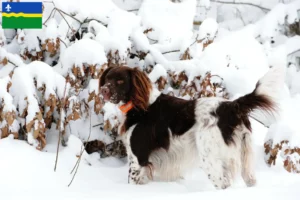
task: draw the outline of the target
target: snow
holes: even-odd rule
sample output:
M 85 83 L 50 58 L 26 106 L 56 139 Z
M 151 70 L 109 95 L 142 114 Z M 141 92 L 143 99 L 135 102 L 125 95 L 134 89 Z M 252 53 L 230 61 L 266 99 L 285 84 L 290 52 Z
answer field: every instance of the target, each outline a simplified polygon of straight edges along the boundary
M 192 32 L 193 20 L 195 13 L 196 0 L 186 0 L 180 3 L 173 3 L 168 0 L 144 0 L 139 11 L 139 16 L 141 17 L 144 30 L 151 28 L 155 29 L 153 31 L 148 33 L 148 37 L 154 40 L 158 40 L 159 43 L 177 42 L 183 38 L 186 38 L 187 36 L 191 36 Z M 155 9 L 155 14 L 152 13 Z
M 215 19 L 211 18 L 206 18 L 202 23 L 199 28 L 199 39 L 202 39 L 207 38 L 209 40 L 213 40 L 215 37 L 217 33 L 218 29 L 218 24 Z
M 254 90 L 256 82 L 269 70 L 268 62 L 263 48 L 251 35 L 245 34 L 241 31 L 237 31 L 221 38 L 221 39 L 209 45 L 202 54 L 193 60 L 187 61 L 179 61 L 169 62 L 169 65 L 177 72 L 185 71 L 190 81 L 199 74 L 204 75 L 207 71 L 211 71 L 211 73 L 220 75 L 224 80 L 225 86 L 231 96 L 237 95 L 238 94 L 243 95 Z M 247 45 L 247 49 L 243 48 Z
M 255 23 L 255 30 L 254 32 L 255 36 L 259 36 L 263 41 L 269 40 L 279 34 L 280 29 L 280 25 L 283 25 L 286 20 L 288 24 L 291 24 L 297 21 L 299 21 L 298 11 L 300 7 L 300 2 L 296 0 L 297 1 L 291 1 L 293 2 L 287 4 L 279 3 L 264 17 L 262 19 Z
M 265 165 L 263 158 L 263 137 L 266 133 L 266 129 L 257 123 L 253 122 L 254 130 L 253 134 L 256 159 L 256 168 L 258 181 L 258 185 L 252 188 L 246 188 L 241 179 L 229 189 L 217 191 L 201 171 L 197 170 L 184 180 L 169 183 L 159 182 L 154 182 L 147 185 L 138 186 L 128 185 L 127 180 L 128 166 L 122 160 L 118 160 L 113 158 L 99 159 L 99 154 L 95 153 L 90 155 L 84 153 L 77 173 L 71 187 L 67 186 L 71 180 L 73 174 L 70 174 L 77 160 L 77 156 L 81 150 L 82 144 L 75 136 L 71 136 L 68 142 L 68 146 L 60 149 L 57 171 L 53 171 L 55 159 L 55 149 L 50 149 L 46 152 L 41 152 L 29 147 L 24 141 L 13 140 L 10 138 L 0 140 L 0 156 L 2 161 L 0 167 L 0 177 L 1 197 L 7 199 L 18 199 L 31 200 L 40 199 L 41 195 L 46 194 L 43 199 L 71 199 L 86 200 L 102 198 L 107 199 L 146 199 L 165 199 L 167 198 L 178 199 L 186 198 L 191 199 L 207 198 L 214 199 L 241 199 L 268 198 L 278 200 L 285 198 L 293 200 L 297 200 L 300 194 L 299 188 L 300 184 L 299 176 L 288 173 L 282 169 L 276 168 L 270 168 Z M 57 134 L 54 133 L 48 145 L 53 145 L 57 143 Z M 19 192 L 14 192 L 17 187 Z
M 299 105 L 300 95 L 298 94 L 295 96 L 290 98 L 286 98 L 281 101 L 281 111 L 280 118 L 277 123 L 276 123 L 271 126 L 265 141 L 268 141 L 269 139 L 273 139 L 273 143 L 274 145 L 278 143 L 283 140 L 287 140 L 289 141 L 292 148 L 295 147 L 300 147 L 300 130 L 298 125 L 298 121 L 300 110 L 300 103 Z
M 149 75 L 149 79 L 154 83 L 161 77 L 162 77 L 166 78 L 167 76 L 167 72 L 162 65 L 158 64 L 156 65 L 155 65 L 152 71 Z
M 97 69 L 98 68 L 105 63 L 106 63 L 106 58 L 103 47 L 101 44 L 94 41 L 90 39 L 83 39 L 78 41 L 69 47 L 63 52 L 61 60 L 61 67 L 55 69 L 58 71 L 63 75 L 65 75 L 70 72 L 70 71 L 73 66 L 78 67 L 79 67 L 82 73 L 83 73 L 83 64 L 95 65 Z
M 0 27 L 0 46 L 3 46 L 6 42 L 6 37 L 4 33 L 4 29 L 3 31 L 1 24 Z
M 8 77 L 4 77 L 6 78 L 0 79 L 0 100 L 1 98 L 0 107 L 2 108 L 2 112 L 9 112 L 14 111 L 16 110 L 14 105 L 13 104 L 13 99 L 11 95 L 7 92 L 7 86 L 11 81 L 12 80 Z
M 63 97 L 64 92 L 65 78 L 58 74 L 48 65 L 42 62 L 38 61 L 34 61 L 34 62 L 20 66 L 14 70 L 14 74 L 12 78 L 13 83 L 10 89 L 10 93 L 14 99 L 14 105 L 19 108 L 19 113 L 23 113 L 24 109 L 28 106 L 26 121 L 29 122 L 35 118 L 36 114 L 40 111 L 38 101 L 36 93 L 36 89 L 34 85 L 34 79 L 36 80 L 38 88 L 43 86 L 43 83 L 46 87 L 44 97 L 47 100 L 51 94 L 55 96 L 57 94 L 59 98 Z M 27 98 L 27 102 L 23 100 Z
M 105 104 L 103 108 L 104 114 L 104 121 L 109 120 L 109 121 L 113 128 L 118 123 L 118 119 L 121 119 L 122 114 L 118 107 L 117 105 L 116 107 L 116 105 L 109 102 Z M 117 118 L 114 117 L 118 116 L 117 117 Z
M 34 119 L 44 101 L 34 84 L 35 79 L 38 87 L 46 85 L 45 98 L 53 95 L 61 99 L 64 95 L 69 97 L 69 109 L 62 112 L 62 119 L 70 114 L 75 103 L 81 103 L 80 113 L 81 117 L 75 121 L 70 121 L 66 127 L 61 124 L 61 128 L 66 128 L 67 147 L 60 146 L 57 172 L 53 172 L 58 135 L 54 121 L 51 128 L 46 130 L 46 146 L 41 152 L 33 148 L 39 145 L 32 132 L 28 133 L 27 141 L 13 140 L 12 135 L 0 141 L 0 198 L 32 200 L 39 199 L 106 199 L 217 199 L 298 199 L 300 183 L 299 175 L 286 172 L 281 156 L 275 166 L 270 167 L 265 163 L 264 142 L 273 139 L 273 145 L 287 139 L 291 147 L 300 147 L 300 130 L 298 126 L 300 109 L 300 74 L 296 58 L 298 54 L 300 42 L 299 36 L 285 34 L 286 25 L 299 21 L 300 0 L 291 0 L 280 3 L 276 0 L 254 0 L 250 2 L 272 10 L 270 12 L 251 6 L 218 3 L 207 0 L 125 0 L 56 0 L 52 2 L 44 2 L 45 8 L 43 15 L 44 26 L 42 30 L 4 30 L 0 26 L 0 60 L 7 59 L 9 63 L 0 65 L 0 108 L 2 112 L 15 111 L 18 116 L 10 128 L 13 132 L 18 130 L 19 124 L 24 125 Z M 264 76 L 270 67 L 284 69 L 287 64 L 285 84 L 281 83 L 279 93 L 280 115 L 278 121 L 263 118 L 257 112 L 252 116 L 271 127 L 267 128 L 252 119 L 253 132 L 252 137 L 256 163 L 255 167 L 258 183 L 254 188 L 247 188 L 240 176 L 230 189 L 219 191 L 215 190 L 201 169 L 193 171 L 184 179 L 169 183 L 161 182 L 152 182 L 147 185 L 137 186 L 127 184 L 128 164 L 125 159 L 109 158 L 100 158 L 99 153 L 88 154 L 84 152 L 78 172 L 72 185 L 67 187 L 73 174 L 70 174 L 85 141 L 100 140 L 107 144 L 114 142 L 110 135 L 101 129 L 104 121 L 108 120 L 112 126 L 118 125 L 123 116 L 117 105 L 106 103 L 102 110 L 104 114 L 96 114 L 93 109 L 95 101 L 86 102 L 92 92 L 99 93 L 99 81 L 92 76 L 76 96 L 68 96 L 69 86 L 65 87 L 65 76 L 75 77 L 71 70 L 75 65 L 84 76 L 84 65 L 95 65 L 98 70 L 108 62 L 107 53 L 118 51 L 122 61 L 132 67 L 154 67 L 148 76 L 154 84 L 159 77 L 169 78 L 168 72 L 178 74 L 184 71 L 189 80 L 188 85 L 197 76 L 210 72 L 221 77 L 230 99 L 234 99 L 253 91 L 258 80 Z M 33 55 L 42 51 L 41 45 L 48 40 L 55 43 L 58 37 L 61 45 L 54 57 L 48 52 L 43 52 L 44 62 L 21 58 L 22 54 L 29 53 Z M 72 30 L 87 30 L 80 40 L 72 38 L 73 34 Z M 135 54 L 146 53 L 145 59 L 129 59 L 128 52 Z M 188 47 L 192 60 L 179 60 Z M 51 18 L 45 23 L 54 6 L 66 13 L 62 16 L 59 11 L 53 12 Z M 173 91 L 176 95 L 175 88 L 167 85 L 163 92 Z M 28 105 L 28 113 L 25 119 L 20 116 Z M 7 125 L 0 115 L 0 128 Z M 214 40 L 204 50 L 204 44 L 208 40 Z M 289 158 L 295 161 L 298 157 L 294 154 Z M 9 82 L 13 83 L 7 93 L 7 86 Z M 239 0 L 238 2 L 249 3 L 249 0 Z M 34 127 L 38 126 L 38 120 L 34 120 Z M 192 23 L 201 22 L 200 26 Z M 195 42 L 205 38 L 201 43 Z

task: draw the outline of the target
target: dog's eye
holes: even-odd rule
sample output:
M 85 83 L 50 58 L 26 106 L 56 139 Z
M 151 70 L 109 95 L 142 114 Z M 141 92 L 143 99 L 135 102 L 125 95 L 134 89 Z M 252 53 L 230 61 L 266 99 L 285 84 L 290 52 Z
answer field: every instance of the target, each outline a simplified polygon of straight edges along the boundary
M 117 84 L 123 84 L 124 82 L 124 80 L 119 80 L 118 79 Z

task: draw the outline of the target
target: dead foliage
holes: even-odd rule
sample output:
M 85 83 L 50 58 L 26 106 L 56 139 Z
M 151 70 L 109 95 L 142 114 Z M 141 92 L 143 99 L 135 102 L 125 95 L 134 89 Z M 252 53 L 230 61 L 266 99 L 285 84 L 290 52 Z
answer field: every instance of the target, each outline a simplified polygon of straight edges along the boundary
M 279 156 L 283 159 L 283 166 L 288 172 L 293 173 L 300 173 L 300 148 L 298 147 L 290 147 L 290 145 L 288 140 L 284 140 L 274 145 L 272 139 L 264 143 L 265 155 L 266 153 L 265 159 L 266 163 L 271 167 L 276 165 L 276 162 Z

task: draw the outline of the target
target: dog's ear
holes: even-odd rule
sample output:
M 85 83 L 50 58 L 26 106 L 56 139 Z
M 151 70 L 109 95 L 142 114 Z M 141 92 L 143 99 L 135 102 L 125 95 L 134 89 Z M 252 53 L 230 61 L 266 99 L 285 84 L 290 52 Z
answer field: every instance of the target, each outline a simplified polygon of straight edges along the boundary
M 147 110 L 149 102 L 150 93 L 152 88 L 151 82 L 147 75 L 143 72 L 138 69 L 139 68 L 134 68 L 132 71 L 132 78 L 131 76 L 133 86 L 132 91 L 131 100 L 136 108 L 144 110 Z
M 107 74 L 113 67 L 109 67 L 105 70 L 104 70 L 100 78 L 99 83 L 99 88 L 101 88 L 105 83 L 105 78 Z

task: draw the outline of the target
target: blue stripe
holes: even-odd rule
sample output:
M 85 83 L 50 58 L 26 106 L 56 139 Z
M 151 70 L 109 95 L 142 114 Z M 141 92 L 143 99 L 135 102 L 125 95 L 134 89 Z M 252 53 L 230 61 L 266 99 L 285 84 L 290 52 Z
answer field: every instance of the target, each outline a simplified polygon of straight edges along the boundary
M 42 14 L 42 2 L 2 2 L 2 12 L 5 13 L 13 13 L 11 12 L 18 13 L 22 12 L 25 13 L 38 14 Z M 7 7 L 11 7 L 9 12 L 7 9 Z

